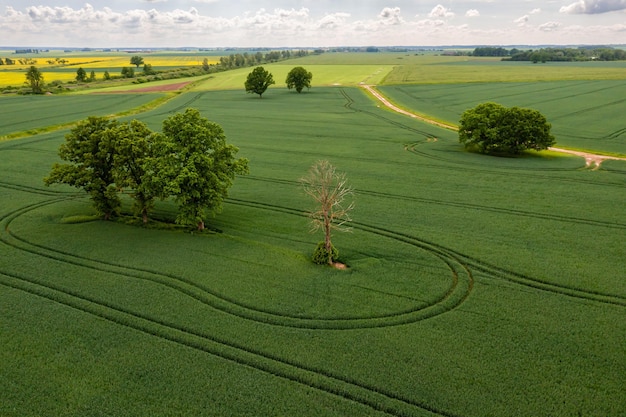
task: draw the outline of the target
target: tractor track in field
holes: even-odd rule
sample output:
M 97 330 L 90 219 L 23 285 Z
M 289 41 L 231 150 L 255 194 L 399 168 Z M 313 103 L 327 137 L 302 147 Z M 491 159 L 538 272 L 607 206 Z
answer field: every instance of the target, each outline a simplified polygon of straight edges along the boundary
M 399 122 L 390 119 L 382 115 L 370 111 L 359 109 L 353 107 L 354 101 L 342 87 L 341 92 L 346 101 L 344 107 L 355 112 L 366 114 L 399 128 L 410 131 L 425 137 L 424 140 L 413 142 L 405 145 L 405 150 L 428 159 L 436 161 L 454 164 L 456 170 L 464 170 L 470 172 L 484 172 L 502 175 L 508 175 L 498 171 L 485 169 L 472 166 L 466 162 L 461 162 L 429 153 L 417 150 L 418 146 L 424 143 L 436 141 L 437 136 L 433 133 L 411 127 Z M 533 169 L 533 173 L 527 173 L 528 169 L 523 167 L 503 167 L 502 169 L 511 171 L 524 172 L 526 176 L 534 178 L 548 178 L 534 173 L 539 171 L 544 172 L 570 172 L 572 169 L 560 168 L 547 168 Z M 609 159 L 626 160 L 626 158 L 620 158 L 591 154 L 575 155 L 584 157 L 591 155 L 586 162 L 585 168 L 591 168 L 598 169 L 602 161 Z M 600 183 L 590 180 L 558 178 L 550 177 L 550 180 L 555 181 L 579 183 L 586 183 L 595 185 L 623 187 L 622 183 Z M 398 108 L 392 105 L 394 110 L 398 109 L 401 114 L 410 115 L 413 117 L 435 125 L 439 123 L 413 114 Z M 562 153 L 569 153 L 576 152 L 557 148 L 550 148 L 550 150 L 555 150 Z M 457 128 L 451 125 L 439 126 L 444 127 L 454 130 Z
M 513 209 L 494 207 L 462 202 L 447 201 L 443 200 L 401 195 L 383 192 L 356 189 L 354 190 L 357 194 L 398 200 L 411 201 L 421 203 L 470 209 L 481 211 L 487 211 L 511 215 L 519 217 L 520 216 L 545 220 L 550 220 L 568 223 L 605 227 L 619 229 L 626 229 L 626 223 L 621 223 L 609 222 L 591 219 L 563 216 L 551 214 L 539 213 Z M 301 185 L 296 181 L 257 177 L 248 175 L 240 179 L 247 180 L 277 183 L 296 187 Z
M 288 314 L 247 304 L 180 276 L 146 268 L 129 267 L 125 265 L 81 256 L 29 241 L 11 231 L 11 223 L 22 215 L 38 208 L 68 200 L 67 196 L 55 199 L 34 203 L 0 217 L 0 223 L 3 227 L 3 232 L 0 236 L 0 241 L 13 248 L 62 263 L 151 282 L 192 298 L 204 305 L 235 317 L 277 326 L 317 330 L 340 330 L 388 327 L 409 324 L 442 314 L 455 308 L 466 299 L 473 285 L 473 279 L 470 271 L 443 250 L 422 243 L 415 239 L 411 240 L 405 236 L 395 238 L 392 231 L 382 231 L 370 226 L 366 231 L 384 236 L 416 247 L 438 258 L 449 268 L 452 278 L 452 282 L 447 292 L 436 300 L 426 304 L 384 314 L 365 316 L 347 316 L 322 318 Z M 304 212 L 287 208 L 279 208 L 274 206 L 269 209 L 289 214 L 306 217 Z M 268 205 L 257 205 L 253 202 L 229 200 L 235 204 L 245 205 L 268 210 Z
M 475 269 L 489 275 L 536 289 L 570 297 L 614 305 L 626 307 L 626 297 L 599 291 L 591 291 L 584 289 L 552 283 L 538 278 L 522 274 L 496 266 L 452 249 L 403 233 L 376 226 L 374 234 L 390 233 L 403 238 L 415 240 L 425 245 L 445 251 L 446 254 L 471 270 Z M 603 227 L 616 227 L 620 229 L 626 229 L 626 224 L 599 222 L 588 219 L 574 219 L 562 216 L 542 215 L 506 209 L 502 210 L 482 205 L 480 209 L 495 211 L 517 216 L 524 215 L 550 220 L 554 220 Z M 371 195 L 371 196 L 437 204 L 446 204 L 450 202 L 440 202 L 436 200 L 425 199 L 414 197 L 399 196 L 394 194 L 356 190 L 357 194 Z M 273 182 L 293 186 L 300 186 L 298 182 L 289 180 L 273 179 L 266 179 L 252 176 L 251 180 Z M 356 229 L 365 230 L 371 226 L 355 222 L 351 222 Z M 275 207 L 282 212 L 281 207 L 262 203 L 254 203 L 260 206 Z M 465 203 L 457 206 L 465 208 Z M 228 198 L 228 202 L 233 200 Z
M 64 288 L 58 288 L 49 283 L 38 282 L 31 278 L 0 271 L 0 285 L 31 294 L 130 329 L 188 348 L 204 352 L 235 364 L 252 368 L 270 375 L 303 385 L 307 387 L 384 413 L 391 416 L 410 417 L 417 411 L 421 413 L 426 412 L 443 417 L 462 417 L 373 385 L 366 384 L 344 375 L 282 358 L 276 355 L 220 338 L 211 333 L 195 330 L 183 325 L 145 314 L 79 294 Z
M 7 271 L 0 271 L 0 284 L 41 297 L 128 328 L 217 356 L 240 365 L 244 365 L 371 408 L 393 416 L 412 416 L 417 411 L 422 412 L 426 411 L 441 417 L 460 417 L 417 400 L 403 396 L 380 387 L 361 382 L 329 370 L 311 366 L 223 338 L 211 333 L 133 309 L 110 300 L 105 300 L 53 282 L 43 277 L 33 277 Z M 11 248 L 75 266 L 142 279 L 146 279 L 145 270 L 96 261 L 30 243 L 13 235 L 10 230 L 11 222 L 23 214 L 41 207 L 68 200 L 64 196 L 52 200 L 31 204 L 1 217 L 2 228 L 0 240 Z M 469 274 L 467 285 L 460 293 L 453 288 L 443 297 L 452 301 L 451 305 L 436 308 L 421 317 L 417 321 L 438 315 L 456 308 L 468 297 L 471 290 L 472 278 Z M 202 302 L 202 297 L 190 291 L 188 286 L 167 282 L 168 278 L 180 281 L 180 277 L 162 274 L 159 283 Z M 373 233 L 389 237 L 395 234 L 360 224 L 363 229 L 372 229 Z M 294 210 L 282 207 L 264 207 L 271 210 L 285 212 L 294 212 Z M 405 322 L 394 323 L 393 325 L 409 324 L 416 321 L 412 319 Z M 246 205 L 257 206 L 255 202 L 242 202 Z M 413 238 L 405 237 L 408 244 Z M 451 261 L 443 259 L 450 267 Z M 445 257 L 443 250 L 439 257 Z M 256 319 L 261 325 L 266 323 Z
M 458 126 L 437 121 L 431 118 L 420 115 L 404 110 L 390 102 L 386 97 L 371 85 L 361 85 L 361 87 L 367 91 L 384 105 L 390 109 L 396 112 L 433 125 L 450 130 L 458 131 Z M 602 163 L 606 160 L 613 160 L 626 161 L 626 158 L 616 157 L 586 152 L 574 151 L 551 146 L 548 150 L 578 156 L 585 158 L 586 166 L 595 170 L 599 169 Z M 626 101 L 626 99 L 620 99 L 611 104 L 620 104 Z M 605 107 L 603 105 L 596 108 Z M 576 113 L 571 113 L 567 115 L 576 114 Z M 590 110 L 586 108 L 585 112 Z M 594 106 L 591 110 L 596 109 Z M 582 113 L 582 110 L 577 113 Z

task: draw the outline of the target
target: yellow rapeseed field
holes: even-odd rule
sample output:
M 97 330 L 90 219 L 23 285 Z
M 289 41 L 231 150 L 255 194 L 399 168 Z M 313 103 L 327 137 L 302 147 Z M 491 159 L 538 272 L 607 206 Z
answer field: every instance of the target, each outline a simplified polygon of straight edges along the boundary
M 102 79 L 106 68 L 113 75 L 119 72 L 110 70 L 119 68 L 120 72 L 123 67 L 132 67 L 137 71 L 142 71 L 142 66 L 137 68 L 129 62 L 133 54 L 104 56 L 91 56 L 87 55 L 81 56 L 39 56 L 32 58 L 28 58 L 0 53 L 0 59 L 9 58 L 16 61 L 16 65 L 0 65 L 0 87 L 11 86 L 21 86 L 26 80 L 26 72 L 31 65 L 35 65 L 43 74 L 45 83 L 49 83 L 56 80 L 65 82 L 74 80 L 76 76 L 75 70 L 82 67 L 88 74 L 93 70 L 98 79 Z M 202 65 L 204 57 L 200 55 L 194 56 L 189 56 L 136 54 L 142 56 L 145 64 L 149 64 L 156 68 L 163 67 L 181 67 Z M 207 57 L 209 64 L 219 63 L 219 59 L 212 57 Z M 33 61 L 27 64 L 20 64 L 18 59 L 32 59 Z M 53 71 L 64 67 L 67 71 Z

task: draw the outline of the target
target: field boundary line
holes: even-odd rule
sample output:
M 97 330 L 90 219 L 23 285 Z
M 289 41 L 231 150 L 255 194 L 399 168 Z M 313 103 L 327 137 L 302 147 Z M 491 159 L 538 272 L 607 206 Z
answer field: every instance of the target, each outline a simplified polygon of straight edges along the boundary
M 458 126 L 437 121 L 429 117 L 405 110 L 392 103 L 391 101 L 372 85 L 362 84 L 361 87 L 367 91 L 379 101 L 388 108 L 396 112 L 427 123 L 443 128 L 454 131 L 458 131 Z M 574 151 L 556 147 L 551 147 L 547 149 L 556 152 L 568 154 L 585 158 L 587 168 L 591 168 L 595 170 L 599 169 L 601 164 L 606 160 L 611 160 L 626 161 L 626 158 L 616 157 L 588 152 Z

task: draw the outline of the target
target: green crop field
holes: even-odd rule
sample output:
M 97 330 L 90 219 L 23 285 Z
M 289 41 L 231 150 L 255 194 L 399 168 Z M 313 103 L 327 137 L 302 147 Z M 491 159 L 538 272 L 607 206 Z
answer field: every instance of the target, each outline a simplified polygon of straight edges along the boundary
M 159 107 L 135 116 L 156 130 L 167 116 L 191 106 L 224 128 L 227 138 L 250 162 L 250 175 L 237 178 L 222 213 L 206 222 L 213 232 L 200 234 L 178 229 L 166 230 L 96 220 L 86 195 L 68 187 L 42 185 L 67 130 L 0 142 L 0 381 L 0 416 L 288 416 L 617 416 L 626 414 L 626 343 L 626 304 L 624 192 L 626 169 L 624 161 L 605 161 L 599 170 L 586 169 L 584 159 L 549 153 L 530 153 L 518 158 L 497 158 L 465 152 L 454 133 L 383 109 L 359 87 L 316 85 L 315 64 L 306 64 L 314 74 L 314 88 L 299 95 L 276 83 L 262 98 L 244 93 L 241 79 L 229 90 L 216 89 L 221 77 L 245 77 L 247 70 L 222 73 Z M 542 100 L 554 100 L 555 132 L 571 132 L 577 127 L 593 138 L 617 131 L 620 122 L 598 118 L 598 114 L 618 113 L 620 84 L 609 80 L 565 83 L 527 84 L 384 87 L 380 89 L 405 107 L 455 121 L 472 99 L 509 94 L 506 104 L 541 106 Z M 315 266 L 308 260 L 321 236 L 310 233 L 306 211 L 312 207 L 297 181 L 316 160 L 327 159 L 346 175 L 355 189 L 353 232 L 333 236 L 347 271 Z M 368 62 L 344 79 L 356 83 L 389 62 Z M 154 218 L 165 221 L 176 217 L 173 201 L 157 202 Z M 30 112 L 46 108 L 49 97 L 31 97 Z M 44 121 L 22 119 L 20 129 L 38 128 Z M 335 79 L 348 69 L 333 71 L 329 62 L 328 73 L 319 79 Z M 625 136 L 615 135 L 615 149 Z
M 116 114 L 133 108 L 145 105 L 163 95 L 145 94 L 122 94 L 110 95 L 90 94 L 92 95 L 52 96 L 14 96 L 1 98 L 3 112 L 0 125 L 0 138 L 9 134 L 79 121 L 93 115 L 103 116 Z
M 557 145 L 626 155 L 626 123 L 623 115 L 626 102 L 626 80 L 610 80 L 604 81 L 592 80 L 590 81 L 562 81 L 527 83 L 481 83 L 442 85 L 386 86 L 378 87 L 383 93 L 401 105 L 452 123 L 457 123 L 462 112 L 483 102 L 492 101 L 508 106 L 530 107 L 541 111 L 553 125 L 553 133 L 557 140 Z

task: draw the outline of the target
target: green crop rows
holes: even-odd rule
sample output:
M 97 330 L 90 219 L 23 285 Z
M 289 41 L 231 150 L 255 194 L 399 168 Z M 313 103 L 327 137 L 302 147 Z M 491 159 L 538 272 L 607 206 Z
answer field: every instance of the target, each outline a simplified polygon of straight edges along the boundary
M 379 89 L 399 104 L 434 116 L 452 123 L 457 123 L 462 112 L 483 102 L 492 101 L 508 106 L 530 107 L 541 111 L 553 125 L 553 133 L 557 140 L 557 146 L 563 146 L 615 153 L 626 154 L 626 123 L 623 116 L 626 99 L 626 81 L 611 81 L 588 80 L 586 81 L 564 81 L 529 83 L 486 83 L 468 84 L 405 86 L 384 86 Z
M 133 94 L 99 95 L 92 94 L 79 96 L 48 96 L 44 97 L 30 96 L 21 96 L 5 97 L 1 99 L 3 112 L 1 117 L 3 121 L 0 125 L 0 137 L 13 133 L 69 123 L 84 119 L 91 115 L 110 115 L 147 104 L 159 96 L 152 94 Z
M 44 187 L 42 180 L 54 162 L 65 131 L 0 142 L 0 381 L 0 416 L 226 416 L 281 415 L 334 416 L 614 416 L 626 414 L 624 391 L 626 368 L 626 284 L 624 273 L 624 161 L 606 161 L 598 171 L 586 170 L 583 158 L 529 154 L 519 158 L 495 158 L 464 152 L 454 133 L 382 109 L 357 87 L 316 87 L 300 95 L 281 88 L 271 88 L 261 100 L 240 90 L 187 92 L 138 117 L 157 130 L 165 117 L 191 106 L 223 127 L 228 138 L 250 162 L 250 176 L 237 178 L 223 212 L 207 224 L 216 232 L 202 235 L 95 220 L 86 196 L 64 186 Z M 602 81 L 536 85 L 391 87 L 381 89 L 403 105 L 423 113 L 422 96 L 433 115 L 454 121 L 471 100 L 510 94 L 508 105 L 537 105 L 551 97 L 559 114 L 596 138 L 616 131 L 620 123 L 597 118 L 590 106 L 616 113 L 618 84 Z M 334 240 L 347 271 L 314 266 L 308 259 L 321 236 L 310 234 L 305 211 L 311 207 L 297 181 L 317 159 L 327 159 L 347 175 L 356 192 L 353 233 L 337 235 Z M 157 203 L 155 217 L 162 221 L 175 217 L 175 207 L 168 201 Z M 48 96 L 30 101 L 31 109 L 46 108 Z M 21 130 L 41 126 L 43 122 L 23 120 Z M 616 135 L 614 152 L 623 152 L 623 136 Z M 555 120 L 555 132 L 567 127 Z M 79 98 L 67 96 L 66 106 Z M 577 94 L 589 98 L 578 104 Z

